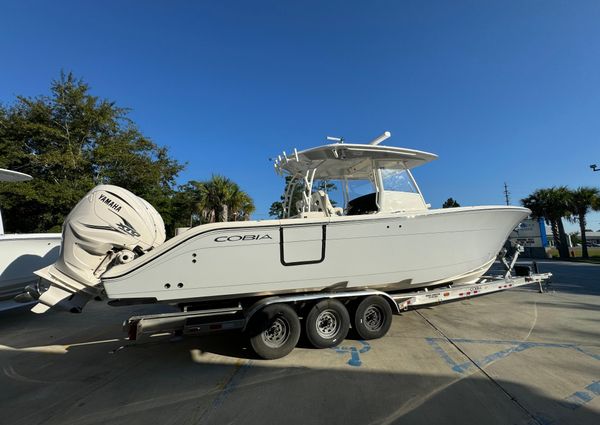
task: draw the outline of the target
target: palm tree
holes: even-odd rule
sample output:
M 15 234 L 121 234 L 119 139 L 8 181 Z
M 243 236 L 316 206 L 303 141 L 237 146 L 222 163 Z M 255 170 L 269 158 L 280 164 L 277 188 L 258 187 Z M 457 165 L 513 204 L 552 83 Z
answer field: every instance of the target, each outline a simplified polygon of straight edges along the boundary
M 570 206 L 569 202 L 570 196 L 570 191 L 564 186 L 559 187 L 554 187 L 547 189 L 539 189 L 535 191 L 529 196 L 521 200 L 522 205 L 530 209 L 534 218 L 543 218 L 551 227 L 553 235 L 554 243 L 558 250 L 560 258 L 569 258 L 568 244 L 566 234 L 562 220 L 562 218 L 570 216 Z
M 591 187 L 579 187 L 579 188 L 570 192 L 570 206 L 573 212 L 575 220 L 579 222 L 581 235 L 582 253 L 582 258 L 589 258 L 586 235 L 586 214 L 592 209 L 599 209 L 600 205 L 600 192 L 597 188 Z
M 201 194 L 198 206 L 199 210 L 201 210 L 205 220 L 209 222 L 216 222 L 227 221 L 228 216 L 227 205 L 228 204 L 232 189 L 231 187 L 232 183 L 230 179 L 220 175 L 212 175 L 211 179 L 203 183 L 200 187 Z
M 237 185 L 238 184 L 233 183 L 229 201 L 229 219 L 235 221 L 245 221 L 250 219 L 250 214 L 255 211 L 255 207 L 252 198 Z
M 250 214 L 255 210 L 254 204 L 251 198 L 246 192 L 242 191 L 238 185 L 228 178 L 220 175 L 213 175 L 210 180 L 202 183 L 198 186 L 200 193 L 200 200 L 197 204 L 197 209 L 202 216 L 205 222 L 223 222 L 231 219 L 236 220 L 241 217 L 245 220 L 249 219 Z
M 599 196 L 595 198 L 592 205 L 592 209 L 596 211 L 599 211 L 600 209 L 600 194 Z

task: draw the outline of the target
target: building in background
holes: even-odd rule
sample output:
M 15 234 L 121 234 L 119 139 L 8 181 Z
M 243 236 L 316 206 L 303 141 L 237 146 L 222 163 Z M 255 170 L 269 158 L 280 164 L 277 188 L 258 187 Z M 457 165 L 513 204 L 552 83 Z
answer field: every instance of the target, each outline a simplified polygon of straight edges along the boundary
M 586 233 L 586 238 L 588 246 L 600 246 L 600 231 L 596 231 L 596 232 L 586 230 L 585 235 Z

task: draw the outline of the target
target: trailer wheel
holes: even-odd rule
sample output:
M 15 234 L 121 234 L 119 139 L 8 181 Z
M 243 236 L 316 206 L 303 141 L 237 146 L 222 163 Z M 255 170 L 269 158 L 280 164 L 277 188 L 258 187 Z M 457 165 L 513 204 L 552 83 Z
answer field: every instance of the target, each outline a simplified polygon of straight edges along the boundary
M 355 311 L 354 320 L 354 330 L 359 337 L 365 340 L 375 339 L 383 337 L 388 331 L 391 325 L 392 319 L 392 310 L 388 302 L 381 297 L 376 295 L 372 295 L 367 297 L 361 301 Z
M 350 325 L 350 319 L 349 314 L 346 308 L 340 301 L 333 299 L 329 299 L 320 301 L 311 308 L 305 320 L 305 328 L 307 338 L 312 345 L 317 348 L 326 348 L 335 347 L 345 339 L 348 333 Z
M 252 318 L 248 328 L 250 343 L 253 349 L 257 355 L 265 359 L 275 359 L 283 357 L 290 353 L 296 345 L 300 337 L 301 327 L 297 314 L 293 308 L 285 304 L 273 304 L 265 307 L 256 313 Z

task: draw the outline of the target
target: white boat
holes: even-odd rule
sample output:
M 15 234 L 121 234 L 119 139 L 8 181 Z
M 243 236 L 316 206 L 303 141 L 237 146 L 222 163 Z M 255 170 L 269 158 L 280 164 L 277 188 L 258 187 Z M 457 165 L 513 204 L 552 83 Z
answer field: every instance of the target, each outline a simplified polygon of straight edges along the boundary
M 183 308 L 207 300 L 239 299 L 276 294 L 328 292 L 376 289 L 392 292 L 442 284 L 475 282 L 487 271 L 512 230 L 530 211 L 522 207 L 486 206 L 433 209 L 426 203 L 410 170 L 437 158 L 435 154 L 379 144 L 390 136 L 387 132 L 368 144 L 333 143 L 278 157 L 274 165 L 278 174 L 292 176 L 285 197 L 282 219 L 216 223 L 197 226 L 165 242 L 164 224 L 151 205 L 122 188 L 106 185 L 96 187 L 81 200 L 68 217 L 63 228 L 63 243 L 60 260 L 36 273 L 51 284 L 33 310 L 40 313 L 55 305 L 79 312 L 92 297 L 107 298 L 114 304 L 155 302 L 176 304 Z M 343 196 L 336 208 L 326 190 L 333 182 Z M 301 194 L 293 189 L 301 186 Z
M 18 305 L 11 302 L 12 298 L 21 293 L 27 285 L 35 283 L 38 279 L 34 271 L 53 263 L 58 259 L 61 239 L 61 234 L 54 233 L 16 234 L 5 234 L 1 214 L 0 216 L 0 300 L 4 303 L 0 305 L 0 309 L 4 309 L 8 305 L 13 306 Z M 26 174 L 10 170 L 0 169 L 0 181 L 11 182 L 19 182 L 31 180 L 32 177 Z

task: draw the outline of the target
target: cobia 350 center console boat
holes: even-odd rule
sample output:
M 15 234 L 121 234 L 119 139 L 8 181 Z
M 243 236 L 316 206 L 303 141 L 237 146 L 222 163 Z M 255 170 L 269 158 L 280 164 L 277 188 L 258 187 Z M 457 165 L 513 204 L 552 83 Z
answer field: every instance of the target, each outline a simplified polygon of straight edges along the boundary
M 78 312 L 93 297 L 107 298 L 114 304 L 145 303 L 154 302 L 175 304 L 186 310 L 198 303 L 254 299 L 267 296 L 289 294 L 326 294 L 370 290 L 393 292 L 448 283 L 468 283 L 477 281 L 489 268 L 511 231 L 530 211 L 521 207 L 489 206 L 431 209 L 424 199 L 410 170 L 437 158 L 435 154 L 409 149 L 380 145 L 389 136 L 387 132 L 368 144 L 333 143 L 278 157 L 275 163 L 276 173 L 290 177 L 283 204 L 283 218 L 274 220 L 214 223 L 197 226 L 165 242 L 163 220 L 150 204 L 121 188 L 105 185 L 94 188 L 74 208 L 64 224 L 61 257 L 55 264 L 36 272 L 51 285 L 40 297 L 34 311 L 42 312 L 55 305 Z M 333 192 L 342 196 L 336 204 L 329 199 Z

